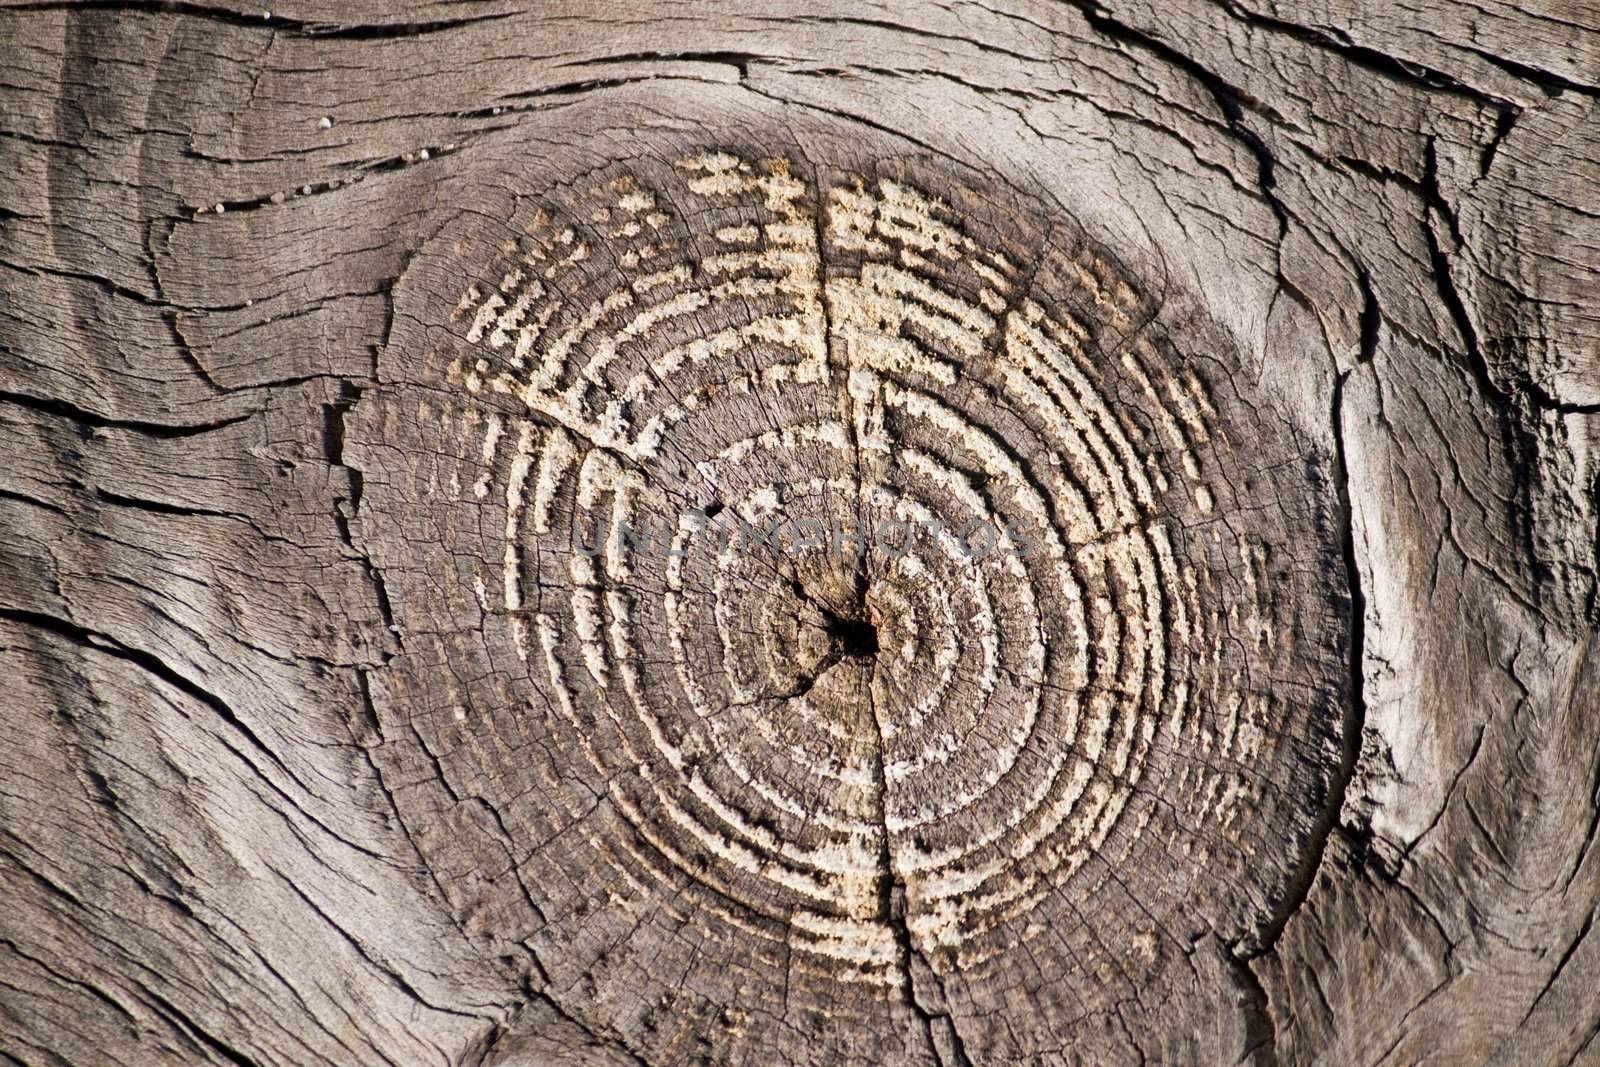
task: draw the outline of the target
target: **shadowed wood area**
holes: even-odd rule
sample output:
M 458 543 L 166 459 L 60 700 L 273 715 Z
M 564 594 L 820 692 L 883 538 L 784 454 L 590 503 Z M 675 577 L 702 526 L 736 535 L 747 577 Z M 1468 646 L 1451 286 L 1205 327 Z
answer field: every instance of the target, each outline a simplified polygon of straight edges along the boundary
M 0 679 L 0 1064 L 283 1065 L 1351 1065 L 1600 1063 L 1600 452 L 1600 21 L 1587 6 L 1054 3 L 1014 0 L 928 5 L 352 3 L 248 9 L 202 3 L 0 4 Z

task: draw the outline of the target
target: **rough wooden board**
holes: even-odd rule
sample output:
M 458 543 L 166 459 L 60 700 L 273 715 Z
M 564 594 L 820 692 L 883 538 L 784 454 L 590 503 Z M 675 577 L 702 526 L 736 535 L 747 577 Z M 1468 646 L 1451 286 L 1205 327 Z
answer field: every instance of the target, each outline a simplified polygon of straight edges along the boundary
M 371 5 L 5 4 L 0 116 L 0 646 L 11 743 L 0 752 L 0 1057 L 11 1063 L 1460 1063 L 1600 1062 L 1599 814 L 1600 238 L 1600 32 L 1580 5 L 1228 6 L 1124 3 Z M 878 545 L 863 565 L 786 552 L 574 562 L 567 536 L 604 513 L 678 518 L 771 486 L 798 511 L 861 519 L 903 487 L 946 516 L 973 506 L 1026 517 L 1035 497 L 1068 546 L 1160 527 L 1171 551 L 1133 548 L 1123 571 L 1073 552 L 1087 615 L 1031 560 L 1032 591 L 992 566 L 989 617 L 965 563 L 930 555 L 938 581 L 908 576 Z M 470 334 L 509 261 L 570 227 L 590 250 L 517 367 L 517 318 Z M 556 333 L 619 288 L 637 302 L 705 301 L 626 340 L 633 309 L 606 309 L 572 358 L 623 337 L 576 409 L 534 381 Z M 1068 860 L 1085 809 L 1049 834 L 1018 828 L 1051 754 L 1073 754 L 1123 814 Z M 1043 716 L 989 807 L 909 825 L 974 788 L 1034 706 Z M 902 188 L 933 196 L 932 217 L 969 242 L 950 255 L 889 224 Z M 1067 709 L 1100 695 L 1131 762 L 1075 739 Z M 1057 388 L 1010 332 L 1045 322 L 1082 384 Z M 939 662 L 932 634 L 959 634 L 953 679 L 931 719 L 901 734 Z M 1181 700 L 1111 655 L 1157 633 Z M 659 269 L 691 268 L 643 290 L 644 190 L 661 208 Z M 744 329 L 733 351 L 657 375 L 671 347 Z M 993 619 L 998 667 L 984 668 L 979 621 L 908 630 L 956 604 Z M 987 885 L 1049 887 L 1012 917 L 977 902 Z M 988 849 L 999 873 L 946 899 L 940 884 Z M 653 450 L 636 431 L 696 388 L 704 411 L 671 417 Z M 903 768 L 945 730 L 960 741 L 939 774 Z M 795 362 L 816 368 L 748 391 L 710 384 Z M 791 423 L 822 430 L 754 445 L 706 474 L 714 453 Z M 714 274 L 709 257 L 772 247 L 784 254 Z M 842 200 L 860 178 L 868 229 L 854 233 Z M 876 624 L 871 656 L 840 620 Z M 702 699 L 737 727 L 697 726 Z M 963 862 L 937 855 L 1001 832 Z M 1165 485 L 1140 504 L 1132 470 Z

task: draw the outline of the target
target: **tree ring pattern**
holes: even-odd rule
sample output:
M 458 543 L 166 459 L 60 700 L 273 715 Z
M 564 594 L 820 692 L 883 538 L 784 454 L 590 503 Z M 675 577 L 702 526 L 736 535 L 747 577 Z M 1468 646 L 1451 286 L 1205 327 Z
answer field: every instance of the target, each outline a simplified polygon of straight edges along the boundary
M 823 1042 L 917 1002 L 916 973 L 978 1031 L 1043 1000 L 1082 1020 L 1183 966 L 1200 936 L 1248 946 L 1271 919 L 1320 816 L 1338 754 L 1346 601 L 1323 458 L 1240 375 L 1236 345 L 1187 295 L 1116 259 L 1046 196 L 935 159 L 857 146 L 824 165 L 800 146 L 744 145 L 609 161 L 536 180 L 510 173 L 515 193 L 455 217 L 416 255 L 400 285 L 379 387 L 361 398 L 347 429 L 365 475 L 361 527 L 387 585 L 404 650 L 374 678 L 390 781 L 407 828 L 465 931 L 529 948 L 549 994 L 602 1031 L 640 1013 L 663 1050 L 719 1019 L 754 1050 L 760 1013 Z

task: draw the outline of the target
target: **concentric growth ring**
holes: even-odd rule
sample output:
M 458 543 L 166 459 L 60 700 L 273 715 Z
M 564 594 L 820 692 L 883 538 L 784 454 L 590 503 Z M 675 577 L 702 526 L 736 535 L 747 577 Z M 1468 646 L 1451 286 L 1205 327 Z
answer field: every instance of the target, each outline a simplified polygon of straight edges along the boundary
M 1002 1031 L 1030 997 L 1067 1006 L 1058 1018 L 1092 1019 L 1161 968 L 1182 967 L 1199 937 L 1249 943 L 1294 869 L 1336 759 L 1342 602 L 1323 585 L 1337 554 L 1317 507 L 1319 473 L 1263 398 L 1240 392 L 1232 349 L 1220 330 L 1098 249 L 1057 206 L 927 160 L 866 157 L 819 168 L 799 149 L 690 149 L 553 177 L 498 213 L 468 213 L 419 254 L 402 285 L 381 388 L 357 405 L 369 477 L 362 518 L 389 583 L 405 651 L 381 675 L 384 742 L 416 751 L 401 814 L 469 933 L 523 943 L 538 959 L 550 996 L 598 1028 L 645 1012 L 663 1050 L 717 1021 L 759 1048 L 752 1012 L 829 1044 L 896 1033 L 895 1015 L 935 1002 L 977 1047 L 1040 1048 L 1063 1037 Z M 506 856 L 498 870 L 466 863 L 483 838 Z

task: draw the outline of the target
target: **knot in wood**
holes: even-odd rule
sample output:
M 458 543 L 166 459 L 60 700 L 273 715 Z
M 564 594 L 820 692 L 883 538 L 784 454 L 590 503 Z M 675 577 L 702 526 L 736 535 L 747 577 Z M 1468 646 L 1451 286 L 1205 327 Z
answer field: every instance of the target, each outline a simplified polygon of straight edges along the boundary
M 1046 1043 L 1115 1003 L 1180 976 L 1199 937 L 1248 947 L 1273 920 L 1338 761 L 1344 600 L 1326 581 L 1340 570 L 1318 464 L 1239 375 L 1232 340 L 1151 268 L 1130 267 L 1090 238 L 1058 203 L 947 163 L 823 142 L 676 148 L 643 158 L 512 166 L 416 256 L 401 284 L 382 386 L 363 397 L 350 424 L 368 474 L 362 521 L 386 574 L 405 649 L 380 675 L 383 738 L 413 752 L 418 785 L 396 796 L 410 831 L 469 934 L 532 951 L 542 984 L 575 994 L 569 1007 L 600 1028 L 625 1027 L 652 1049 L 680 1050 L 727 1012 L 766 1013 L 835 1053 L 932 1003 L 1004 1026 L 1018 983 L 1035 990 L 1028 1022 Z M 742 1030 L 723 1047 L 761 1048 L 763 1035 Z

